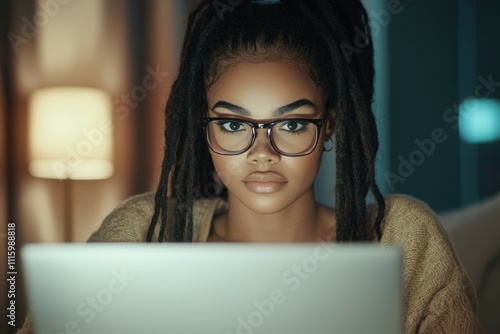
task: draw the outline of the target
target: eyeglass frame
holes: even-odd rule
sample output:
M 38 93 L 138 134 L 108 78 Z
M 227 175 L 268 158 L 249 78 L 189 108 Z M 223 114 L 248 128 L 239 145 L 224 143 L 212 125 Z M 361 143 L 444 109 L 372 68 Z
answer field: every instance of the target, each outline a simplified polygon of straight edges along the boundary
M 214 152 L 221 155 L 230 156 L 242 154 L 246 152 L 254 145 L 257 134 L 257 129 L 267 129 L 267 138 L 273 149 L 280 155 L 292 157 L 298 157 L 311 154 L 316 148 L 319 140 L 319 135 L 327 117 L 327 112 L 322 119 L 293 118 L 288 118 L 278 119 L 271 122 L 263 123 L 256 123 L 245 119 L 224 117 L 202 117 L 202 124 L 205 135 L 205 139 L 210 149 Z M 271 135 L 272 128 L 278 123 L 285 121 L 291 121 L 289 120 L 298 121 L 303 121 L 308 122 L 316 126 L 317 130 L 314 144 L 310 150 L 304 153 L 292 154 L 285 153 L 278 149 Z M 223 153 L 219 152 L 213 148 L 208 137 L 209 137 L 208 128 L 207 126 L 209 122 L 218 120 L 221 121 L 229 120 L 227 121 L 237 121 L 251 125 L 252 131 L 252 139 L 247 147 L 244 149 L 235 153 Z

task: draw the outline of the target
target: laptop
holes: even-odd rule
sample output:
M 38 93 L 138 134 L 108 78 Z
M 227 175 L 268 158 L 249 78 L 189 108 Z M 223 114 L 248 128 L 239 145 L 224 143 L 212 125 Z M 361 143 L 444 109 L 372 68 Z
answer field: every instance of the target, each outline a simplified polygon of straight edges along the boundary
M 21 249 L 22 263 L 25 271 L 28 300 L 33 318 L 35 333 L 46 334 L 108 334 L 113 333 L 128 334 L 149 333 L 202 334 L 324 334 L 328 333 L 355 334 L 375 333 L 394 334 L 403 332 L 402 258 L 399 249 L 365 244 L 340 245 L 320 243 L 273 244 L 172 243 L 156 244 L 30 244 Z

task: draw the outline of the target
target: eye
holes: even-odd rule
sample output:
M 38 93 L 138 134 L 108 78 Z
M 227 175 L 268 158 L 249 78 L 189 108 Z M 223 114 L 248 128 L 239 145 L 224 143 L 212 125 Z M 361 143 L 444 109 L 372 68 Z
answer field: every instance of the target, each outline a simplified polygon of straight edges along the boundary
M 295 120 L 289 120 L 281 123 L 280 129 L 286 131 L 293 132 L 297 132 L 303 129 L 305 125 L 304 122 L 299 121 Z
M 216 123 L 218 124 L 222 131 L 233 132 L 242 131 L 244 130 L 244 126 L 241 122 L 237 121 L 229 121 L 225 120 L 227 121 L 220 121 Z

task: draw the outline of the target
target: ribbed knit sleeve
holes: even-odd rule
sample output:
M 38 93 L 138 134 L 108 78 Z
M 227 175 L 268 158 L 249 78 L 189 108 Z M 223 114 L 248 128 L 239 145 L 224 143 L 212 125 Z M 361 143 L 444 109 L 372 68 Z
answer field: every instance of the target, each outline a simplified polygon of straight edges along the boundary
M 423 203 L 410 197 L 401 195 L 386 196 L 386 214 L 383 226 L 383 237 L 380 244 L 400 247 L 403 252 L 403 269 L 405 308 L 405 333 L 433 334 L 438 333 L 469 334 L 482 333 L 483 331 L 477 316 L 477 299 L 474 289 L 459 262 L 449 239 L 434 213 Z

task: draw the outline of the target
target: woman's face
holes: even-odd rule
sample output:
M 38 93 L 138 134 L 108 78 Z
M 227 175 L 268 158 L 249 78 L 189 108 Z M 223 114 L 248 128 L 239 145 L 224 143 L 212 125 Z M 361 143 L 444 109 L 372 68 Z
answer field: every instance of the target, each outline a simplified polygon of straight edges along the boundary
M 322 119 L 325 114 L 323 92 L 300 68 L 294 61 L 281 60 L 275 62 L 257 63 L 241 62 L 230 67 L 209 89 L 207 93 L 209 110 L 206 112 L 208 117 L 240 118 L 258 123 L 265 123 L 280 119 L 304 118 L 309 119 Z M 313 191 L 313 183 L 320 166 L 324 141 L 332 134 L 327 130 L 330 122 L 326 122 L 321 129 L 316 147 L 309 155 L 294 157 L 281 155 L 273 149 L 269 142 L 266 129 L 257 129 L 255 142 L 246 152 L 231 156 L 219 154 L 209 150 L 218 175 L 227 188 L 230 202 L 238 201 L 254 212 L 264 214 L 278 213 L 291 205 L 303 202 L 298 200 L 306 197 L 311 198 Z M 281 107 L 288 106 L 299 100 L 303 102 L 282 110 L 282 114 L 278 116 L 274 111 Z

